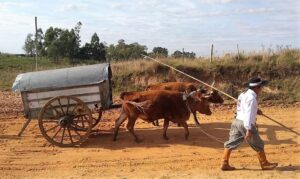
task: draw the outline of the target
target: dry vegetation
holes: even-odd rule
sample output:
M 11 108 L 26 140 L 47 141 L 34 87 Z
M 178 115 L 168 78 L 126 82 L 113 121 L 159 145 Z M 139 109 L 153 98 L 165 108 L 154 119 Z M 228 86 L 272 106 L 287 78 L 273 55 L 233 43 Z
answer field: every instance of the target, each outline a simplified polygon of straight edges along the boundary
M 263 100 L 270 100 L 280 102 L 293 102 L 300 101 L 300 51 L 286 49 L 272 54 L 256 53 L 252 53 L 245 55 L 241 55 L 238 61 L 235 55 L 228 54 L 221 58 L 222 57 L 215 58 L 211 64 L 208 59 L 204 58 L 192 59 L 161 59 L 161 61 L 187 73 L 197 78 L 206 82 L 212 82 L 214 78 L 217 81 L 216 86 L 222 90 L 236 97 L 243 88 L 243 84 L 251 77 L 256 75 L 260 75 L 270 81 L 270 85 L 266 88 L 262 97 Z M 170 81 L 192 81 L 192 80 L 150 60 L 138 60 L 134 61 L 112 63 L 112 65 L 114 76 L 114 89 L 116 93 L 123 91 L 140 90 L 144 89 L 149 84 Z
M 267 52 L 240 54 L 239 58 L 234 54 L 226 54 L 221 57 L 215 57 L 212 63 L 209 62 L 209 58 L 183 59 L 171 59 L 173 58 L 160 59 L 161 61 L 177 68 L 208 83 L 212 82 L 215 76 L 216 86 L 222 90 L 236 97 L 243 88 L 243 83 L 253 76 L 259 74 L 264 78 L 270 80 L 270 84 L 263 95 L 263 100 L 270 100 L 280 102 L 293 102 L 300 101 L 300 49 L 279 48 L 275 51 L 270 50 Z M 149 84 L 170 81 L 191 81 L 191 79 L 176 73 L 168 68 L 150 60 L 142 60 L 120 61 L 112 61 L 111 63 L 113 74 L 113 89 L 116 96 L 122 91 L 143 90 Z M 35 70 L 35 61 L 33 58 L 6 56 L 1 55 L 0 58 L 0 90 L 9 90 L 17 74 Z M 39 70 L 67 67 L 78 65 L 94 64 L 96 61 L 83 61 L 79 64 L 69 64 L 67 59 L 55 63 L 48 59 L 39 59 Z

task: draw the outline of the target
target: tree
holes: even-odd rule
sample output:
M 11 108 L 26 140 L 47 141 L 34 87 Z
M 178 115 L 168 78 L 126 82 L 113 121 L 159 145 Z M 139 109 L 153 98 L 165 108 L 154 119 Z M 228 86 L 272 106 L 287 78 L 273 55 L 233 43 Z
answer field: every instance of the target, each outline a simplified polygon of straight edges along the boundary
M 72 60 L 77 57 L 80 51 L 80 37 L 79 35 L 81 26 L 81 22 L 78 22 L 75 27 L 75 28 L 70 30 L 66 29 L 54 28 L 52 27 L 48 28 L 45 34 L 44 44 L 46 53 L 47 53 L 48 57 L 52 58 L 58 60 L 56 59 L 67 57 L 71 60 Z
M 168 57 L 168 49 L 160 47 L 154 47 L 152 51 L 152 55 L 153 57 L 157 57 L 160 58 L 158 57 L 162 58 L 161 57 L 165 58 Z
M 184 57 L 187 58 L 194 59 L 196 56 L 197 55 L 193 52 L 184 52 Z
M 23 48 L 27 55 L 33 56 L 36 52 L 35 45 L 35 37 L 36 39 L 37 45 L 37 49 L 38 55 L 45 55 L 44 42 L 44 36 L 43 32 L 41 28 L 40 28 L 38 29 L 37 30 L 36 37 L 31 33 L 28 34 L 25 40 L 25 44 L 24 44 Z
M 110 45 L 107 49 L 107 58 L 110 60 L 122 60 L 137 59 L 142 57 L 141 54 L 145 55 L 147 54 L 146 49 L 147 51 L 147 47 L 144 45 L 140 45 L 140 44 L 136 42 L 131 44 L 126 44 L 124 40 L 122 39 L 120 39 L 117 45 Z
M 176 50 L 172 55 L 173 58 L 187 58 L 194 59 L 196 56 L 197 55 L 193 52 L 182 52 L 178 50 Z
M 140 55 L 146 55 L 147 47 L 136 42 L 131 44 L 126 44 L 125 39 L 120 39 L 116 45 L 109 45 L 107 48 L 106 44 L 101 42 L 99 37 L 96 32 L 92 35 L 90 43 L 85 43 L 85 46 L 80 47 L 81 40 L 80 39 L 80 32 L 82 24 L 81 22 L 78 22 L 73 29 L 64 29 L 55 27 L 50 27 L 43 33 L 42 29 L 38 29 L 36 39 L 32 34 L 28 34 L 28 35 L 25 41 L 24 49 L 28 55 L 33 55 L 35 52 L 35 39 L 37 43 L 37 51 L 39 55 L 46 56 L 52 59 L 57 60 L 61 58 L 69 58 L 72 62 L 74 58 L 75 59 L 90 59 L 100 61 L 106 61 L 106 58 L 113 60 L 122 60 L 137 59 L 143 57 Z M 157 47 L 152 50 L 157 54 L 164 57 L 168 57 L 168 50 L 161 47 Z
M 35 46 L 33 38 L 33 34 L 29 33 L 26 38 L 25 41 L 25 46 L 24 44 L 23 48 L 27 55 L 32 56 L 35 54 Z
M 172 54 L 173 59 L 174 58 L 182 58 L 183 57 L 183 53 L 181 51 L 177 50 Z
M 110 45 L 106 48 L 106 58 L 110 60 L 116 60 L 117 59 L 116 46 L 112 44 Z
M 106 59 L 106 54 L 105 45 L 102 43 L 100 43 L 100 40 L 97 34 L 98 33 L 94 33 L 92 37 L 91 38 L 91 42 L 90 47 L 91 49 L 92 59 L 100 61 L 105 61 Z
M 60 55 L 60 51 L 58 45 L 58 40 L 62 31 L 62 29 L 58 28 L 49 27 L 46 31 L 45 33 L 44 44 L 47 56 L 56 60 L 58 59 Z
M 79 49 L 79 52 L 78 57 L 81 59 L 92 59 L 98 61 L 106 61 L 106 48 L 104 44 L 105 43 L 100 43 L 100 40 L 97 34 L 98 33 L 94 33 L 91 39 L 90 43 L 86 43 L 84 46 Z
M 70 32 L 71 38 L 71 44 L 70 46 L 71 50 L 69 54 L 69 57 L 72 59 L 78 55 L 80 47 L 81 40 L 80 39 L 80 32 L 82 24 L 79 20 L 75 26 L 73 30 L 72 28 Z
M 46 54 L 45 48 L 44 45 L 44 36 L 43 32 L 41 28 L 40 28 L 38 29 L 37 30 L 36 39 L 37 43 L 37 47 L 38 55 L 43 56 Z

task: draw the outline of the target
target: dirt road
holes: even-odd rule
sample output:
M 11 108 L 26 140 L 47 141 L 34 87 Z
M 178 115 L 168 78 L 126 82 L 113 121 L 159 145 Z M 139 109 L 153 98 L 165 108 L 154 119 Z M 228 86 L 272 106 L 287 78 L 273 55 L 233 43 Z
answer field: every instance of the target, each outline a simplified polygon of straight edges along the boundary
M 145 140 L 141 143 L 137 144 L 123 126 L 117 141 L 112 142 L 112 130 L 118 111 L 106 112 L 102 123 L 97 126 L 101 131 L 90 136 L 89 140 L 83 146 L 75 148 L 60 148 L 49 144 L 41 135 L 36 121 L 32 122 L 21 137 L 16 136 L 24 121 L 20 97 L 9 92 L 0 92 L 0 178 L 164 178 L 260 178 L 300 178 L 300 159 L 299 136 L 262 117 L 258 118 L 259 130 L 266 144 L 266 152 L 270 161 L 279 162 L 279 167 L 273 171 L 261 171 L 255 153 L 251 148 L 244 144 L 232 154 L 231 163 L 240 170 L 229 172 L 223 172 L 219 170 L 222 153 L 222 144 L 210 139 L 197 128 L 192 125 L 194 120 L 190 119 L 190 137 L 188 141 L 184 140 L 183 129 L 172 124 L 168 131 L 169 141 L 163 140 L 161 127 L 155 127 L 139 120 L 136 126 L 138 135 Z M 232 109 L 222 108 L 213 108 L 214 114 L 210 117 L 199 115 L 203 130 L 223 141 L 227 140 L 230 124 L 233 116 Z M 269 115 L 300 133 L 299 117 L 300 113 L 300 104 L 287 107 L 262 107 L 263 111 Z

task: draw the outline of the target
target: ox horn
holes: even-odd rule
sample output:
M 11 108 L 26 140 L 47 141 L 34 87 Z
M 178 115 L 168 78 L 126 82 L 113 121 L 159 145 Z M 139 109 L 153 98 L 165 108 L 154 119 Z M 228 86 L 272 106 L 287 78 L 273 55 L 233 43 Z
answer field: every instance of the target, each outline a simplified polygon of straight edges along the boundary
M 214 79 L 213 81 L 210 88 L 211 89 L 210 93 L 214 92 L 216 90 L 212 87 L 214 87 L 215 81 Z
M 211 85 L 212 86 L 210 87 L 214 87 L 215 81 L 215 77 L 216 79 L 215 74 L 213 74 L 213 81 Z M 211 88 L 211 90 L 215 90 L 212 88 Z
M 211 85 L 213 87 L 215 83 L 215 81 L 214 79 Z

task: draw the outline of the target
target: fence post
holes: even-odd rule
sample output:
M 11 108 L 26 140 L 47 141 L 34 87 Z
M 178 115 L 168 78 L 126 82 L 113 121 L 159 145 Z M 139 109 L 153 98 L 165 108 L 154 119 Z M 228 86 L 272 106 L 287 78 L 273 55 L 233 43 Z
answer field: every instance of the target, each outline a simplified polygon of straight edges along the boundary
M 239 62 L 240 58 L 239 49 L 239 45 L 237 43 L 237 59 Z
M 210 63 L 212 63 L 213 57 L 213 45 L 212 43 L 211 50 Z

